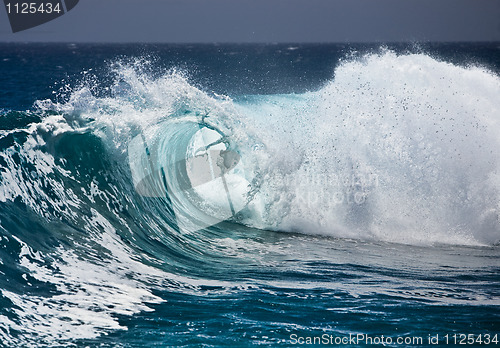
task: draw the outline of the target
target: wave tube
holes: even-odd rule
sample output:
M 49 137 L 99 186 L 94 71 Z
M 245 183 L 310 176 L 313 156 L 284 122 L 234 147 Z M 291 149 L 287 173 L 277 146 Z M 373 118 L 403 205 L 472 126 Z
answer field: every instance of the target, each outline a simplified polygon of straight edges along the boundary
M 247 205 L 250 182 L 246 179 L 239 152 L 231 147 L 229 139 L 217 129 L 205 123 L 184 118 L 166 121 L 152 136 L 147 137 L 147 131 L 136 137 L 129 143 L 128 151 L 130 168 L 136 192 L 145 197 L 164 198 L 172 210 L 173 216 L 179 230 L 193 232 L 232 218 Z

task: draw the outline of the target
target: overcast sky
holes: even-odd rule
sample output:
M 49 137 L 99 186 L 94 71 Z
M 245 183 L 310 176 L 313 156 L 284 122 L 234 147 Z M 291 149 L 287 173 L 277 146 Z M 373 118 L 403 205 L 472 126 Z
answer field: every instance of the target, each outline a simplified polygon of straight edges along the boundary
M 5 6 L 0 6 L 0 41 L 73 42 L 165 42 L 169 43 L 218 42 L 381 42 L 408 41 L 500 41 L 500 0 L 80 0 L 79 4 L 68 13 L 52 21 L 37 27 L 13 34 L 7 19 Z

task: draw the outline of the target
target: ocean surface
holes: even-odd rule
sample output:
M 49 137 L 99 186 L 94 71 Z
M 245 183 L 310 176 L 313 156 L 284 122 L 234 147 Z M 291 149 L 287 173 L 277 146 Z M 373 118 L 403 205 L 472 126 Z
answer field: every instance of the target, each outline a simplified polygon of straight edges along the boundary
M 368 346 L 499 345 L 500 336 L 500 43 L 474 44 L 324 45 L 137 45 L 47 44 L 0 44 L 0 347 L 133 347 Z

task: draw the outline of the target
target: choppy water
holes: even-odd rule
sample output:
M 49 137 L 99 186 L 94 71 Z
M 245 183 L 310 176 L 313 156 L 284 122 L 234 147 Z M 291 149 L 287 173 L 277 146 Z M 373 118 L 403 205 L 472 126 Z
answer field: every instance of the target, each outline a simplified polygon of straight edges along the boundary
M 500 333 L 500 137 L 500 49 L 497 44 L 383 47 L 324 45 L 210 46 L 1 45 L 0 50 L 0 339 L 2 346 L 198 346 L 307 345 L 307 338 L 341 338 L 356 335 L 392 338 L 384 345 L 399 346 L 397 339 L 418 339 L 409 345 L 429 345 L 429 334 L 445 344 L 445 335 L 475 334 L 493 338 Z M 206 164 L 213 160 L 209 170 L 199 173 L 199 160 Z M 217 174 L 218 160 L 233 161 Z M 366 339 L 355 344 L 370 345 Z

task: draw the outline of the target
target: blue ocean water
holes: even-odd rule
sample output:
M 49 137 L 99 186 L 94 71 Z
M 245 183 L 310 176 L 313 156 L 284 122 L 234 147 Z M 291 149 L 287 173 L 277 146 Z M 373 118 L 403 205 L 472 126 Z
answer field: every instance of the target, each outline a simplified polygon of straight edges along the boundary
M 0 347 L 76 346 L 93 347 L 217 347 L 342 345 L 363 346 L 499 345 L 500 325 L 500 45 L 491 44 L 349 45 L 145 45 L 1 44 L 0 53 Z M 218 162 L 210 167 L 208 180 L 195 168 L 212 156 L 233 161 L 217 174 Z

